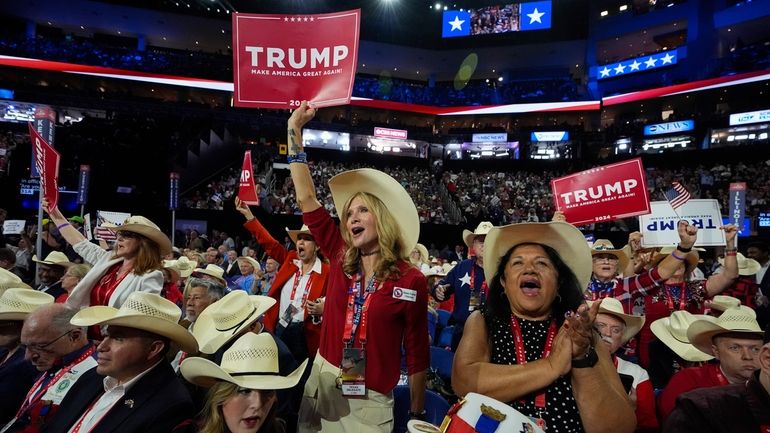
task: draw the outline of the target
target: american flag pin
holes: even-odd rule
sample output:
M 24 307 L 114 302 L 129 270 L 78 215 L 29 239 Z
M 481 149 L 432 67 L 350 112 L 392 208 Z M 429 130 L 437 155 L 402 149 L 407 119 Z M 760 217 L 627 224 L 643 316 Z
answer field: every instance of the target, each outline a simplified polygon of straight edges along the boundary
M 133 409 L 134 405 L 134 400 L 132 399 L 126 399 L 124 402 L 124 404 L 128 406 L 129 408 Z

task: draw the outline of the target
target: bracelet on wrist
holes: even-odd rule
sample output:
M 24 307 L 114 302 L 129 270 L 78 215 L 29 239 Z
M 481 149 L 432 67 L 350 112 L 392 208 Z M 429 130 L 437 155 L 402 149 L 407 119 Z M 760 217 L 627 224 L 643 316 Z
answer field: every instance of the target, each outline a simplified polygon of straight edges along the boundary
M 732 251 L 727 251 L 725 252 L 725 256 L 737 256 L 737 251 L 735 250 L 730 250 Z
M 680 261 L 684 261 L 685 259 L 685 257 L 681 257 L 676 254 L 675 251 L 672 251 L 671 256 Z
M 70 226 L 72 225 L 68 222 L 64 223 L 63 223 L 56 226 L 57 230 L 60 230 L 64 228 L 65 227 Z
M 726 248 L 725 251 L 727 253 L 737 253 L 737 248 Z
M 678 244 L 676 248 L 676 250 L 677 250 L 684 253 L 688 253 L 692 251 L 692 247 L 686 248 L 682 247 L 681 244 Z

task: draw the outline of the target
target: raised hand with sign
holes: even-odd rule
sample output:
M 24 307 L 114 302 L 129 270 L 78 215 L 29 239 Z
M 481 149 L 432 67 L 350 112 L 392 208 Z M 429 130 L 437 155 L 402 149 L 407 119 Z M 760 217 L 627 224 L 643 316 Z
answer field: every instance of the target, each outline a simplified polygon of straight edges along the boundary
M 75 227 L 71 226 L 69 222 L 63 214 L 62 214 L 57 206 L 50 206 L 48 201 L 44 197 L 41 201 L 41 206 L 49 215 L 51 220 L 55 224 L 61 235 L 69 245 L 74 245 L 82 241 L 86 240 L 85 236 L 81 233 Z

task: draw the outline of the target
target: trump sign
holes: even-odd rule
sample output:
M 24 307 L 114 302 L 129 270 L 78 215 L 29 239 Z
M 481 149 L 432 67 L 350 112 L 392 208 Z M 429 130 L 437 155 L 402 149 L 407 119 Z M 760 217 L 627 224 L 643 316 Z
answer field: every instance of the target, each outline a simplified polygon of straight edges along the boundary
M 284 108 L 292 109 L 298 106 L 302 100 L 307 100 L 315 107 L 349 104 L 351 98 L 357 61 L 361 9 L 330 14 L 299 15 L 233 14 L 234 80 L 234 105 L 239 107 Z
M 650 212 L 644 169 L 640 158 L 599 167 L 552 180 L 551 185 L 557 210 L 563 212 L 568 222 L 579 225 L 608 221 L 645 214 Z
M 698 229 L 697 238 L 695 246 L 725 246 L 725 236 L 722 228 L 722 219 L 719 201 L 711 199 L 692 199 L 676 209 L 676 213 L 668 201 L 657 201 L 651 203 L 652 213 L 639 217 L 639 224 L 642 235 L 642 248 L 673 246 L 679 242 L 678 227 L 678 221 L 685 220 Z

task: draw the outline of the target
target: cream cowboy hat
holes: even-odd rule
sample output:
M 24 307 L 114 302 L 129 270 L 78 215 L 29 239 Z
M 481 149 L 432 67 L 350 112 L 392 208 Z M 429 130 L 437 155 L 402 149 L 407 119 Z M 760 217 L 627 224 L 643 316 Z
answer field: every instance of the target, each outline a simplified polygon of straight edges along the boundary
M 110 325 L 127 327 L 147 331 L 168 338 L 179 346 L 181 350 L 187 353 L 197 353 L 198 345 L 194 337 L 183 327 L 178 324 L 182 312 L 177 305 L 157 294 L 140 291 L 131 293 L 119 309 L 107 306 L 94 306 L 81 309 L 71 320 L 71 324 L 77 326 Z
M 625 330 L 621 340 L 624 345 L 627 342 L 641 330 L 645 322 L 645 316 L 640 316 L 625 314 L 624 310 L 620 301 L 612 297 L 608 297 L 601 300 L 600 306 L 598 312 L 608 314 L 617 317 L 625 323 Z M 593 301 L 588 301 L 589 306 L 593 304 Z
M 717 295 L 712 298 L 710 306 L 712 310 L 726 311 L 727 309 L 734 308 L 738 308 L 741 304 L 740 300 L 736 298 L 729 296 L 721 295 Z
M 622 274 L 627 266 L 629 258 L 623 249 L 615 249 L 611 241 L 604 239 L 597 239 L 591 247 L 591 253 L 592 257 L 596 255 L 605 254 L 611 255 L 617 258 L 618 262 L 616 270 L 618 274 Z
M 349 170 L 334 176 L 329 180 L 328 184 L 338 214 L 342 213 L 345 206 L 353 196 L 360 192 L 365 192 L 375 196 L 382 202 L 393 218 L 401 235 L 401 245 L 400 258 L 407 258 L 418 241 L 420 229 L 419 218 L 415 204 L 409 194 L 399 182 L 387 174 L 377 170 L 368 168 Z M 340 224 L 344 227 L 344 221 Z
M 305 224 L 303 224 L 301 228 L 298 230 L 290 230 L 287 226 L 285 229 L 288 235 L 295 245 L 297 244 L 297 236 L 301 234 L 304 234 L 308 235 L 312 237 L 313 236 L 309 229 L 309 227 Z
M 742 253 L 737 253 L 738 273 L 743 276 L 748 276 L 755 275 L 762 267 L 759 262 L 755 260 L 750 258 L 746 258 Z M 720 265 L 724 266 L 724 258 L 719 258 L 718 261 Z
M 224 269 L 219 266 L 212 264 L 207 264 L 205 268 L 197 268 L 193 269 L 192 274 L 197 273 L 207 275 L 212 277 L 218 280 L 223 286 L 228 286 L 224 278 Z
M 190 276 L 197 265 L 197 262 L 189 260 L 186 256 L 182 256 L 175 260 L 164 260 L 164 267 L 178 273 L 180 278 L 187 278 Z
M 34 290 L 33 288 L 22 281 L 20 277 L 13 273 L 3 268 L 0 268 L 0 296 L 5 291 L 12 288 L 16 288 Z
M 692 272 L 699 262 L 699 252 L 705 251 L 705 249 L 693 247 L 691 252 L 687 253 L 685 256 L 685 261 L 686 265 L 685 276 Z M 661 248 L 659 252 L 656 253 L 652 260 L 652 266 L 656 266 L 664 259 L 677 249 L 673 246 Z M 685 254 L 678 250 L 676 255 L 681 257 Z
M 693 315 L 685 310 L 672 312 L 670 316 L 656 320 L 652 323 L 650 328 L 654 335 L 678 356 L 687 361 L 692 362 L 704 362 L 713 359 L 713 356 L 705 354 L 693 346 L 687 336 L 688 329 L 693 322 L 700 320 L 713 322 L 717 319 L 712 316 L 704 315 Z
M 443 277 L 446 276 L 446 272 L 444 270 L 441 266 L 434 266 L 423 272 L 424 276 L 427 278 L 435 276 Z
M 19 288 L 12 288 L 4 291 L 0 297 L 0 321 L 20 321 L 25 320 L 28 315 L 39 307 L 54 303 L 54 297 L 46 293 L 35 290 L 31 290 Z
M 32 261 L 48 265 L 61 266 L 67 268 L 75 263 L 70 262 L 68 258 L 64 253 L 57 251 L 53 251 L 47 255 L 44 260 L 39 260 L 36 254 L 32 256 Z
M 255 273 L 256 272 L 263 270 L 262 269 L 258 261 L 255 259 L 251 257 L 247 256 L 241 256 L 237 258 L 237 261 L 244 261 L 251 265 L 253 268 Z
M 582 233 L 574 226 L 565 222 L 547 222 L 543 223 L 522 223 L 492 228 L 486 236 L 484 258 L 484 268 L 486 281 L 490 284 L 496 276 L 498 266 L 503 255 L 512 247 L 519 244 L 526 243 L 547 245 L 555 250 L 564 262 L 574 273 L 581 288 L 587 287 L 592 273 L 592 261 L 589 247 Z
M 687 337 L 697 349 L 709 355 L 713 355 L 712 348 L 712 338 L 720 334 L 729 333 L 737 333 L 755 335 L 762 339 L 764 334 L 756 319 L 756 314 L 749 308 L 734 308 L 727 310 L 719 317 L 714 321 L 697 320 L 691 324 L 687 332 Z
M 168 254 L 172 251 L 172 247 L 170 239 L 163 233 L 157 225 L 145 217 L 137 215 L 128 218 L 120 225 L 109 223 L 102 224 L 102 227 L 106 228 L 113 232 L 126 231 L 139 234 L 149 239 L 158 245 L 160 250 L 160 255 L 164 256 Z
M 482 221 L 477 226 L 474 231 L 472 231 L 465 229 L 463 232 L 463 239 L 466 246 L 471 250 L 473 243 L 475 236 L 482 236 L 487 235 L 494 226 L 491 222 L 487 221 Z
M 423 244 L 419 243 L 418 242 L 412 250 L 416 249 L 419 251 L 420 255 L 420 261 L 423 263 L 428 263 L 429 259 L 429 254 L 427 249 Z
M 219 381 L 223 381 L 235 384 L 243 388 L 254 390 L 272 390 L 293 388 L 299 382 L 308 362 L 308 358 L 304 360 L 300 366 L 287 376 L 279 375 L 279 358 L 278 349 L 273 336 L 268 333 L 256 334 L 250 332 L 237 339 L 232 346 L 224 352 L 220 365 L 206 359 L 198 357 L 188 358 L 181 363 L 180 370 L 184 378 L 195 385 L 208 388 L 212 386 Z
M 250 295 L 241 290 L 235 290 L 203 310 L 195 322 L 192 334 L 197 341 L 201 352 L 207 354 L 212 354 L 216 352 L 223 346 L 234 338 L 242 331 L 246 329 L 268 310 L 277 303 L 273 297 Z

